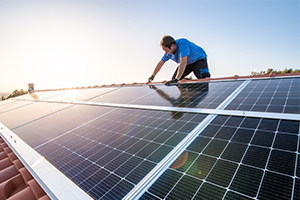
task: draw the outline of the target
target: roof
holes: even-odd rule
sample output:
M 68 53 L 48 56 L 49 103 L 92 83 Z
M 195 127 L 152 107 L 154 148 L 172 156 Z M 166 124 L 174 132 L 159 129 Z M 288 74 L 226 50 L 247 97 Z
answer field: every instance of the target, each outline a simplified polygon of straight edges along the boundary
M 180 198 L 187 199 L 237 199 L 264 199 L 268 198 L 299 199 L 299 155 L 300 73 L 278 75 L 241 77 L 237 76 L 213 79 L 181 81 L 177 86 L 164 87 L 163 82 L 103 85 L 90 87 L 37 90 L 33 93 L 0 102 L 1 136 L 23 164 L 51 199 L 162 199 L 167 198 L 176 199 Z
M 179 83 L 195 83 L 211 81 L 218 81 L 237 80 L 257 79 L 267 78 L 284 77 L 300 76 L 300 73 L 291 73 L 281 74 L 277 74 L 273 72 L 267 75 L 243 76 L 235 75 L 231 77 L 207 78 L 203 79 L 196 79 L 192 80 L 186 79 L 179 81 Z M 138 86 L 147 85 L 151 85 L 147 82 L 143 83 L 139 83 L 135 82 L 133 83 L 124 83 L 118 84 L 114 83 L 109 85 L 103 84 L 105 85 L 99 85 L 83 87 L 62 88 L 50 89 L 44 89 L 34 90 L 38 92 L 44 91 L 48 91 L 65 90 L 83 89 L 94 88 L 109 87 L 128 86 L 134 86 L 134 85 Z M 165 79 L 164 81 L 156 82 L 152 82 L 151 84 L 162 84 L 167 82 Z
M 41 200 L 45 200 L 50 199 L 41 187 L 24 166 L 22 163 L 10 148 L 4 140 L 0 136 L 0 199 L 4 199 L 3 200 L 11 198 L 16 199 L 34 200 L 38 199 Z

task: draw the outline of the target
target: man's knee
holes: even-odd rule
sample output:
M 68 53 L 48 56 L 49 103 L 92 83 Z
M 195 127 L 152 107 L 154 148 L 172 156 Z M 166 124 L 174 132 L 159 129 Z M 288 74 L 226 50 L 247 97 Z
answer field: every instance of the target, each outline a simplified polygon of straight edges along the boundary
M 206 77 L 210 78 L 210 73 L 208 72 L 204 72 L 206 73 L 201 73 L 200 76 L 202 78 L 208 78 Z

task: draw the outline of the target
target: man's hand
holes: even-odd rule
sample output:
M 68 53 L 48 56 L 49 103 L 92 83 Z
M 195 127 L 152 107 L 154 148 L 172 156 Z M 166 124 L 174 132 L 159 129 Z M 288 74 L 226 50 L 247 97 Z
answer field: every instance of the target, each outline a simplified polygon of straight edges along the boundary
M 165 83 L 166 86 L 169 86 L 178 82 L 179 81 L 176 77 L 176 79 L 174 79 Z
M 148 81 L 149 83 L 153 81 L 154 80 L 154 76 L 152 74 L 151 77 L 148 78 Z

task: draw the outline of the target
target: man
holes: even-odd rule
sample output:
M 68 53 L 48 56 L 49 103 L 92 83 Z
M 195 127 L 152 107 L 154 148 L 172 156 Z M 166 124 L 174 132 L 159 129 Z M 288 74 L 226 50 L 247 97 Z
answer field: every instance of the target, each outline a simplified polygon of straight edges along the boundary
M 172 77 L 172 80 L 166 83 L 168 86 L 181 80 L 186 76 L 193 72 L 195 76 L 199 79 L 203 78 L 210 77 L 210 74 L 208 69 L 207 60 L 207 56 L 204 50 L 200 47 L 186 39 L 183 38 L 175 40 L 172 36 L 167 35 L 162 38 L 160 45 L 165 53 L 162 58 L 158 63 L 155 68 L 152 75 L 148 80 L 149 82 L 153 81 L 155 76 L 160 70 L 166 61 L 170 59 L 174 61 L 179 64 L 177 68 Z

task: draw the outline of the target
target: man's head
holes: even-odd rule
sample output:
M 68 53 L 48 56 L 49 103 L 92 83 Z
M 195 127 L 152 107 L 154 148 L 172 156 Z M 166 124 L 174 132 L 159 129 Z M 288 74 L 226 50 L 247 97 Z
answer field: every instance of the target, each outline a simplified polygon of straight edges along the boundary
M 165 35 L 162 39 L 160 43 L 161 46 L 164 52 L 167 53 L 171 54 L 175 53 L 176 49 L 176 43 L 174 38 L 168 35 Z

